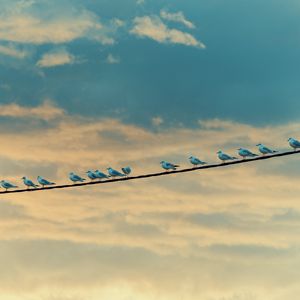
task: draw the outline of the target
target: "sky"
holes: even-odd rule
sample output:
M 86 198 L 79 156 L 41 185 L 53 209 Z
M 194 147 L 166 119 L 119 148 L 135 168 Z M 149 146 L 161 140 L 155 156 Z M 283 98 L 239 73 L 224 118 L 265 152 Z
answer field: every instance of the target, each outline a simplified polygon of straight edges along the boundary
M 300 138 L 300 103 L 299 99 L 300 3 L 295 0 L 227 0 L 172 0 L 0 0 L 0 177 L 22 187 L 21 177 L 25 175 L 34 180 L 39 174 L 59 184 L 69 182 L 68 175 L 72 170 L 83 177 L 88 169 L 105 171 L 109 166 L 119 169 L 130 164 L 134 175 L 161 171 L 159 161 L 168 160 L 188 168 L 188 157 L 194 155 L 210 163 L 217 162 L 216 152 L 220 149 L 235 156 L 237 147 L 245 147 L 257 152 L 255 145 L 260 142 L 280 151 L 289 150 L 288 137 Z M 0 299 L 11 300 L 229 300 L 297 300 L 299 295 L 300 249 L 299 159 L 297 155 L 248 164 L 122 183 L 43 192 L 4 195 L 0 197 Z

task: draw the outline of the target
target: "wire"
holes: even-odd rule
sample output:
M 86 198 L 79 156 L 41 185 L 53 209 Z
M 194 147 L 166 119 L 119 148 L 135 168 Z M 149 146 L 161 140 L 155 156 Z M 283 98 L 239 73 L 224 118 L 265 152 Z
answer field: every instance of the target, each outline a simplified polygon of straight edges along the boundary
M 28 192 L 33 192 L 50 190 L 57 189 L 61 189 L 79 187 L 87 186 L 92 185 L 104 184 L 134 180 L 153 177 L 163 176 L 175 174 L 180 173 L 192 172 L 194 171 L 208 169 L 224 167 L 240 164 L 253 162 L 261 160 L 265 160 L 278 157 L 287 156 L 300 153 L 300 149 L 296 151 L 292 151 L 280 152 L 268 155 L 245 159 L 242 159 L 221 163 L 204 165 L 197 167 L 188 168 L 170 171 L 154 173 L 145 174 L 136 176 L 125 177 L 113 179 L 109 179 L 104 181 L 94 181 L 82 183 L 74 184 L 70 184 L 50 186 L 41 188 L 29 189 L 21 189 L 6 191 L 0 191 L 0 194 L 6 194 Z

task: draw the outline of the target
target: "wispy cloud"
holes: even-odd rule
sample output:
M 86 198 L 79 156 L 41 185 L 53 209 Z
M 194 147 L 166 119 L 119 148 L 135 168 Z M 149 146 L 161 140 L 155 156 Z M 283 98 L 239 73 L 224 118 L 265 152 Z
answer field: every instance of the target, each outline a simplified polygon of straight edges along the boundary
M 52 43 L 57 44 L 69 42 L 79 38 L 84 38 L 93 39 L 105 44 L 112 43 L 113 38 L 106 35 L 107 29 L 100 21 L 97 15 L 90 11 L 81 7 L 78 7 L 70 2 L 63 2 L 59 5 L 52 2 L 44 2 L 38 3 L 34 1 L 25 2 L 12 0 L 9 4 L 3 5 L 0 15 L 0 40 L 9 41 L 27 44 L 41 44 Z
M 22 59 L 28 56 L 29 54 L 29 52 L 23 49 L 18 48 L 12 45 L 0 45 L 0 54 L 13 57 L 18 59 Z
M 29 107 L 21 106 L 17 104 L 13 103 L 13 104 L 0 105 L 0 116 L 18 118 L 36 118 L 48 121 L 61 116 L 64 115 L 64 111 L 60 108 L 56 107 L 50 100 L 46 100 L 39 106 L 33 107 Z
M 47 53 L 45 53 L 37 63 L 37 66 L 45 68 L 54 67 L 68 64 L 72 64 L 76 62 L 75 56 L 70 53 L 64 48 L 59 48 Z
M 115 56 L 114 55 L 110 53 L 110 55 L 109 53 L 106 59 L 106 62 L 110 64 L 117 64 L 121 62 L 119 61 L 121 61 L 119 57 Z
M 167 20 L 167 21 L 171 21 L 183 24 L 184 25 L 188 28 L 192 29 L 196 27 L 195 26 L 191 21 L 187 20 L 183 13 L 183 12 L 180 11 L 175 13 L 168 12 L 164 10 L 161 10 L 160 13 L 161 18 Z
M 158 42 L 162 43 L 181 44 L 187 46 L 191 46 L 200 48 L 204 49 L 206 47 L 201 41 L 197 40 L 194 36 L 189 33 L 178 30 L 179 29 L 170 28 L 165 24 L 163 22 L 158 16 L 145 16 L 143 17 L 136 17 L 133 21 L 134 25 L 130 32 L 135 35 L 139 37 L 147 37 L 152 39 Z

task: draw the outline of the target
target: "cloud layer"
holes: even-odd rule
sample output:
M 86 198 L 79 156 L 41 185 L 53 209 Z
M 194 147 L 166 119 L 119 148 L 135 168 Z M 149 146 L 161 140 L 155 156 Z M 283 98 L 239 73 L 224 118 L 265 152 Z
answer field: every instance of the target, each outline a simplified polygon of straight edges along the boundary
M 0 271 L 0 289 L 4 295 L 14 293 L 11 287 L 17 283 L 23 291 L 22 296 L 27 295 L 34 299 L 42 298 L 51 299 L 50 289 L 58 292 L 54 297 L 75 297 L 74 288 L 81 299 L 96 299 L 100 296 L 119 299 L 121 293 L 142 299 L 179 299 L 186 296 L 190 299 L 229 299 L 280 299 L 297 292 L 299 254 L 299 217 L 298 190 L 299 171 L 291 178 L 292 167 L 300 160 L 295 157 L 224 169 L 129 183 L 43 193 L 6 196 L 0 203 L 0 228 L 2 265 L 14 264 Z M 253 126 L 215 119 L 200 122 L 197 129 L 177 128 L 155 132 L 113 119 L 91 119 L 68 115 L 61 109 L 47 102 L 41 106 L 27 108 L 16 105 L 10 107 L 2 106 L 3 115 L 13 119 L 3 123 L 0 135 L 2 141 L 1 176 L 19 183 L 18 178 L 25 174 L 34 179 L 39 174 L 61 183 L 67 181 L 67 173 L 74 170 L 83 175 L 86 170 L 92 168 L 104 169 L 110 165 L 118 168 L 130 164 L 136 174 L 160 170 L 159 161 L 164 158 L 179 163 L 183 166 L 188 165 L 187 156 L 194 154 L 210 162 L 216 160 L 215 151 L 221 148 L 232 154 L 239 144 L 251 148 L 260 140 L 278 149 L 287 148 L 286 137 L 300 131 L 300 123 L 282 125 L 275 128 Z M 22 132 L 7 130 L 12 122 L 22 123 L 23 118 L 42 119 L 48 124 L 32 131 Z M 25 276 L 21 274 L 30 267 L 31 271 Z M 46 116 L 42 115 L 44 111 L 53 112 Z M 270 287 L 266 296 L 265 286 Z M 296 271 L 290 273 L 291 265 Z M 227 269 L 232 270 L 228 278 Z M 174 293 L 174 284 L 178 287 Z

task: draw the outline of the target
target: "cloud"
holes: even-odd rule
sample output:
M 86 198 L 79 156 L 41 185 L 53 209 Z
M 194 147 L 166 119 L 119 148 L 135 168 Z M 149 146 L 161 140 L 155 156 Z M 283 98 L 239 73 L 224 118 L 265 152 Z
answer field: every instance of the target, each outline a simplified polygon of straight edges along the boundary
M 1 295 L 14 294 L 16 284 L 30 295 L 30 299 L 47 299 L 46 294 L 55 289 L 72 295 L 75 286 L 78 297 L 95 299 L 104 294 L 103 299 L 119 299 L 122 283 L 129 290 L 128 297 L 143 299 L 199 299 L 199 291 L 202 299 L 235 299 L 233 294 L 244 294 L 238 287 L 245 287 L 256 292 L 263 299 L 268 298 L 267 292 L 277 296 L 279 289 L 285 299 L 282 285 L 289 291 L 298 281 L 298 267 L 300 263 L 298 214 L 300 210 L 298 177 L 289 175 L 287 165 L 300 163 L 296 155 L 262 162 L 150 179 L 66 190 L 6 195 L 4 205 L 0 205 L 0 248 L 1 256 L 0 287 Z M 286 136 L 300 131 L 300 123 L 292 123 L 269 127 L 259 127 L 223 120 L 202 120 L 197 128 L 170 128 L 153 131 L 114 119 L 85 118 L 65 113 L 63 109 L 49 103 L 48 112 L 56 108 L 58 112 L 46 118 L 51 125 L 47 128 L 34 126 L 23 132 L 8 130 L 11 125 L 3 121 L 0 132 L 1 146 L 0 177 L 21 185 L 19 178 L 25 174 L 34 180 L 39 173 L 59 183 L 68 182 L 67 173 L 73 170 L 84 176 L 87 169 L 96 168 L 104 170 L 109 165 L 120 167 L 130 164 L 135 175 L 160 170 L 159 162 L 163 157 L 181 163 L 182 167 L 189 166 L 187 158 L 190 153 L 195 153 L 212 163 L 216 161 L 215 149 L 221 148 L 233 153 L 236 143 L 241 143 L 246 147 L 254 147 L 256 141 L 262 140 L 271 146 L 275 140 L 279 149 L 287 149 Z M 0 110 L 13 115 L 13 122 L 18 123 L 25 115 L 26 123 L 41 117 L 42 105 L 30 108 L 18 107 L 13 114 L 5 105 Z M 280 177 L 268 169 L 275 164 L 281 170 Z M 264 173 L 257 172 L 260 163 L 264 167 Z M 187 280 L 182 282 L 182 273 Z M 179 287 L 174 293 L 174 284 Z M 263 281 L 265 287 L 258 288 Z M 160 267 L 163 273 L 157 271 Z
M 50 100 L 45 100 L 40 106 L 34 107 L 29 107 L 21 106 L 17 104 L 13 103 L 14 104 L 6 104 L 0 105 L 0 116 L 4 117 L 21 118 L 36 118 L 48 121 L 64 115 L 64 111 L 62 109 L 55 106 L 53 104 Z
M 41 58 L 37 63 L 37 66 L 45 68 L 54 67 L 68 64 L 72 64 L 76 62 L 75 56 L 70 53 L 64 48 L 59 48 L 61 49 L 56 49 L 50 52 L 44 54 Z
M 162 118 L 158 116 L 157 117 L 153 117 L 151 121 L 154 126 L 161 126 L 159 125 L 163 124 L 164 121 L 163 118 Z
M 110 55 L 109 53 L 106 59 L 106 62 L 110 64 L 116 64 L 120 63 L 120 58 L 116 56 L 114 56 L 114 55 L 110 53 Z
M 27 51 L 23 50 L 20 49 L 14 46 L 10 45 L 0 45 L 0 54 L 13 57 L 18 59 L 22 59 L 28 56 L 30 54 Z
M 130 33 L 135 35 L 139 37 L 147 37 L 161 43 L 181 44 L 183 45 L 196 47 L 204 49 L 205 45 L 200 41 L 199 41 L 192 35 L 186 32 L 183 32 L 177 29 L 172 29 L 167 27 L 158 16 L 146 16 L 142 17 L 137 17 L 133 20 L 134 26 L 131 30 Z
M 161 10 L 160 13 L 161 18 L 167 20 L 167 21 L 171 21 L 183 24 L 184 25 L 188 28 L 191 29 L 195 28 L 195 25 L 190 21 L 186 19 L 183 13 L 183 12 L 180 11 L 175 13 L 171 13 L 164 10 Z
M 2 8 L 0 15 L 0 40 L 28 44 L 44 44 L 51 43 L 58 44 L 70 42 L 79 38 L 87 38 L 96 40 L 104 44 L 113 43 L 113 38 L 107 36 L 104 32 L 106 28 L 100 21 L 97 15 L 90 11 L 75 5 L 70 1 L 62 1 L 58 6 L 56 2 L 50 2 L 44 1 L 40 3 L 33 1 L 24 2 L 11 0 L 8 4 L 1 4 L 0 8 Z

